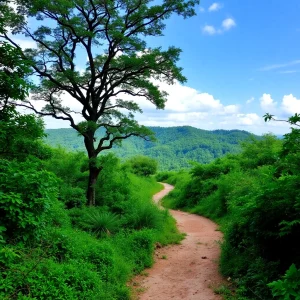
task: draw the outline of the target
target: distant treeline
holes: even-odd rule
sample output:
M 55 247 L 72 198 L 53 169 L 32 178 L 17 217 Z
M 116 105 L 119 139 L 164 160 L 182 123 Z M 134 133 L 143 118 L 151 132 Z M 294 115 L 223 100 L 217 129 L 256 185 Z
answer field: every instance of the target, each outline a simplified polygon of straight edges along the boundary
M 155 133 L 157 141 L 153 142 L 146 141 L 140 138 L 133 137 L 123 141 L 122 147 L 114 147 L 111 151 L 122 159 L 128 158 L 138 155 L 144 155 L 154 158 L 158 161 L 160 170 L 175 170 L 191 167 L 191 161 L 202 163 L 208 163 L 219 157 L 221 157 L 228 153 L 237 153 L 241 151 L 240 143 L 253 135 L 246 131 L 236 130 L 217 130 L 211 131 L 203 130 L 188 126 L 182 127 L 170 127 L 166 128 L 160 127 L 148 127 Z M 61 146 L 69 150 L 74 150 L 85 151 L 82 137 L 77 134 L 73 129 L 49 129 L 45 131 L 47 134 L 46 143 L 52 146 Z M 100 129 L 97 136 L 100 137 L 102 133 Z

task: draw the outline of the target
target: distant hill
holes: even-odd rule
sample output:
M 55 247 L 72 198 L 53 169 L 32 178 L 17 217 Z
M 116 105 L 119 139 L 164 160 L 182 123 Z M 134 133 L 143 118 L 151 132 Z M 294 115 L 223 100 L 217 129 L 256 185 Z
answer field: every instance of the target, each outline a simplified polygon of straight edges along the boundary
M 139 138 L 133 137 L 123 141 L 122 147 L 116 147 L 110 150 L 117 154 L 122 160 L 137 155 L 146 155 L 154 158 L 159 162 L 160 170 L 176 170 L 182 168 L 190 168 L 190 161 L 202 163 L 208 163 L 214 159 L 222 156 L 228 153 L 238 153 L 240 150 L 239 142 L 248 138 L 251 134 L 247 131 L 235 130 L 217 130 L 211 131 L 203 130 L 188 126 L 181 127 L 148 127 L 156 134 L 157 142 L 148 142 Z M 78 135 L 75 130 L 70 128 L 66 129 L 46 129 L 47 137 L 45 142 L 54 147 L 59 145 L 69 150 L 76 150 L 85 151 L 82 137 Z

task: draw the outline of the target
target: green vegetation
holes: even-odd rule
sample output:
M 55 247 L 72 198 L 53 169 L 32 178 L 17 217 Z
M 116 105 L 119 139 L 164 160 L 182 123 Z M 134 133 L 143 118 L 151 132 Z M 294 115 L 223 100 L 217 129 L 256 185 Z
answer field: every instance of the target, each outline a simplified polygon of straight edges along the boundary
M 135 113 L 142 111 L 137 103 L 121 96 L 143 97 L 162 110 L 168 95 L 154 81 L 185 83 L 186 79 L 177 65 L 181 50 L 172 46 L 165 50 L 160 47 L 152 48 L 146 43 L 147 37 L 162 36 L 166 20 L 175 14 L 186 18 L 193 17 L 198 0 L 164 0 L 157 4 L 150 1 L 40 0 L 15 0 L 12 6 L 9 0 L 0 0 L 0 265 L 0 298 L 9 300 L 50 299 L 94 299 L 121 300 L 130 299 L 131 293 L 127 283 L 132 277 L 152 265 L 155 242 L 163 245 L 180 242 L 182 238 L 167 210 L 160 210 L 150 198 L 163 187 L 153 178 L 159 164 L 161 172 L 156 180 L 170 182 L 177 187 L 163 200 L 166 207 L 183 209 L 210 217 L 219 223 L 224 233 L 220 266 L 223 275 L 231 278 L 231 285 L 216 288 L 215 292 L 229 299 L 300 299 L 300 183 L 300 115 L 296 114 L 285 121 L 293 126 L 282 142 L 269 134 L 260 139 L 242 131 L 204 131 L 187 126 L 171 128 L 149 128 L 139 125 L 134 118 Z M 33 115 L 23 115 L 16 111 L 16 105 L 28 108 L 40 115 L 68 121 L 72 129 L 49 130 L 46 146 L 43 121 Z M 77 103 L 83 122 L 75 123 L 73 111 L 61 101 L 67 95 Z M 19 46 L 17 33 L 23 35 L 35 42 L 36 47 L 24 50 Z M 80 71 L 77 54 L 86 53 L 87 61 L 85 69 Z M 34 103 L 36 99 L 46 101 L 45 105 L 40 111 Z M 190 161 L 196 161 L 191 171 L 181 170 L 190 167 Z M 275 120 L 271 114 L 265 114 L 265 120 Z M 35 76 L 35 84 L 29 82 L 30 74 Z M 36 26 L 27 26 L 33 19 Z M 73 149 L 88 152 L 68 152 Z M 154 144 L 154 133 L 159 141 Z M 126 139 L 122 148 L 117 148 Z M 27 99 L 30 91 L 33 97 Z
M 168 128 L 154 127 L 148 127 L 155 134 L 156 142 L 147 141 L 133 137 L 122 142 L 122 147 L 115 146 L 109 151 L 114 153 L 122 159 L 127 159 L 136 156 L 141 155 L 153 158 L 158 161 L 158 167 L 160 171 L 168 170 L 175 170 L 191 168 L 191 162 L 208 163 L 219 157 L 229 153 L 237 153 L 241 151 L 240 142 L 246 139 L 251 135 L 249 132 L 237 130 L 222 130 L 208 131 L 195 128 L 188 126 L 182 127 L 172 127 Z M 84 151 L 84 145 L 81 139 L 74 130 L 70 129 L 46 129 L 47 136 L 45 142 L 53 147 L 60 146 L 71 151 L 77 150 Z M 98 139 L 101 135 L 101 130 L 95 134 Z
M 162 189 L 162 185 L 156 183 L 153 177 L 139 176 L 130 172 L 127 164 L 121 164 L 118 158 L 111 154 L 101 157 L 103 169 L 96 187 L 102 191 L 96 195 L 96 207 L 86 207 L 85 189 L 88 179 L 88 158 L 82 153 L 72 153 L 60 148 L 54 149 L 43 144 L 42 139 L 44 135 L 42 121 L 31 115 L 21 116 L 12 106 L 6 106 L 0 113 L 0 145 L 5 145 L 0 151 L 0 299 L 7 299 L 117 299 L 130 299 L 131 293 L 127 283 L 130 278 L 152 265 L 154 248 L 156 241 L 164 245 L 171 243 L 179 243 L 183 236 L 176 229 L 175 222 L 167 212 L 159 209 L 151 202 L 152 195 Z
M 127 163 L 128 166 L 134 174 L 147 177 L 151 175 L 152 175 L 156 174 L 158 165 L 156 160 L 153 159 L 145 156 L 135 156 L 128 160 Z
M 24 100 L 27 95 L 28 97 L 28 91 L 30 87 L 29 83 L 26 79 L 26 75 L 30 73 L 30 65 L 28 61 L 22 58 L 22 53 L 20 50 L 1 40 L 0 43 L 0 55 L 1 59 L 0 64 L 0 109 L 5 106 L 11 99 L 18 100 Z M 3 23 L 2 14 L 7 13 L 6 8 L 0 4 L 0 36 L 3 31 Z
M 231 277 L 231 287 L 236 291 L 233 295 L 224 286 L 218 292 L 223 294 L 226 299 L 273 299 L 299 299 L 299 276 L 300 258 L 299 254 L 300 216 L 299 196 L 300 192 L 300 177 L 299 166 L 300 154 L 294 130 L 281 141 L 270 135 L 266 135 L 260 140 L 252 138 L 242 144 L 242 152 L 238 154 L 229 154 L 206 165 L 196 165 L 189 173 L 183 172 L 167 172 L 158 174 L 157 179 L 175 184 L 176 188 L 163 200 L 163 204 L 168 207 L 185 210 L 206 216 L 218 222 L 224 234 L 220 264 L 221 273 L 227 278 Z
M 88 181 L 89 159 L 81 152 L 69 152 L 62 148 L 51 148 L 43 143 L 44 133 L 42 121 L 32 115 L 20 115 L 13 106 L 5 105 L 0 112 L 0 241 L 0 299 L 130 299 L 130 290 L 126 284 L 130 278 L 152 264 L 155 242 L 162 244 L 177 243 L 182 239 L 168 211 L 160 210 L 151 200 L 152 195 L 162 188 L 150 174 L 155 171 L 156 164 L 150 157 L 134 157 L 123 163 L 112 153 L 98 157 L 102 168 L 96 187 L 95 207 L 86 206 L 85 188 Z M 299 132 L 293 129 L 282 141 L 269 134 L 260 139 L 251 136 L 241 144 L 242 152 L 235 154 L 228 154 L 207 164 L 195 164 L 191 171 L 167 171 L 157 174 L 156 180 L 169 182 L 177 187 L 163 200 L 166 207 L 183 209 L 210 217 L 220 223 L 225 236 L 219 269 L 227 277 L 231 277 L 231 286 L 216 288 L 216 292 L 228 299 L 270 299 L 274 297 L 280 299 L 297 299 L 299 292 L 299 247 L 298 238 L 300 233 L 299 186 Z M 162 254 L 161 259 L 168 259 Z

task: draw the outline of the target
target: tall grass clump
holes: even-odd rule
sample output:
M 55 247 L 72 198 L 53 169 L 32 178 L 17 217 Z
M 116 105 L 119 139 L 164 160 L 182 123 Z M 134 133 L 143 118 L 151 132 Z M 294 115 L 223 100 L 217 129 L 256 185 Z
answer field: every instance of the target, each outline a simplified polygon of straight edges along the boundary
M 86 212 L 84 216 L 82 221 L 82 225 L 87 229 L 89 230 L 97 236 L 101 237 L 110 235 L 116 233 L 120 228 L 121 223 L 120 220 L 119 216 L 109 211 L 104 211 L 94 210 L 92 211 Z

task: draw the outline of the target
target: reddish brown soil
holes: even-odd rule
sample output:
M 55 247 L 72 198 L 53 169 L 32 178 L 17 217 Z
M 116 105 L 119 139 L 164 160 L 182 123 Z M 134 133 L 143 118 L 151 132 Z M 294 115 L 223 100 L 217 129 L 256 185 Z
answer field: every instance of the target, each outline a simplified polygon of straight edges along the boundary
M 186 233 L 187 235 L 180 245 L 173 245 L 162 248 L 156 250 L 155 257 L 155 264 L 151 269 L 145 270 L 144 275 L 139 276 L 133 280 L 133 285 L 139 293 L 137 299 L 144 300 L 150 299 L 157 300 L 166 300 L 170 299 L 175 300 L 179 299 L 192 300 L 212 300 L 223 299 L 218 295 L 214 294 L 213 288 L 218 286 L 224 282 L 218 271 L 218 262 L 220 251 L 218 241 L 222 240 L 222 234 L 217 229 L 217 225 L 208 219 L 203 217 L 179 211 L 170 211 L 173 216 L 177 221 L 177 225 L 180 231 Z M 164 196 L 174 188 L 169 185 L 164 183 L 165 189 L 154 196 L 154 201 L 157 202 Z

